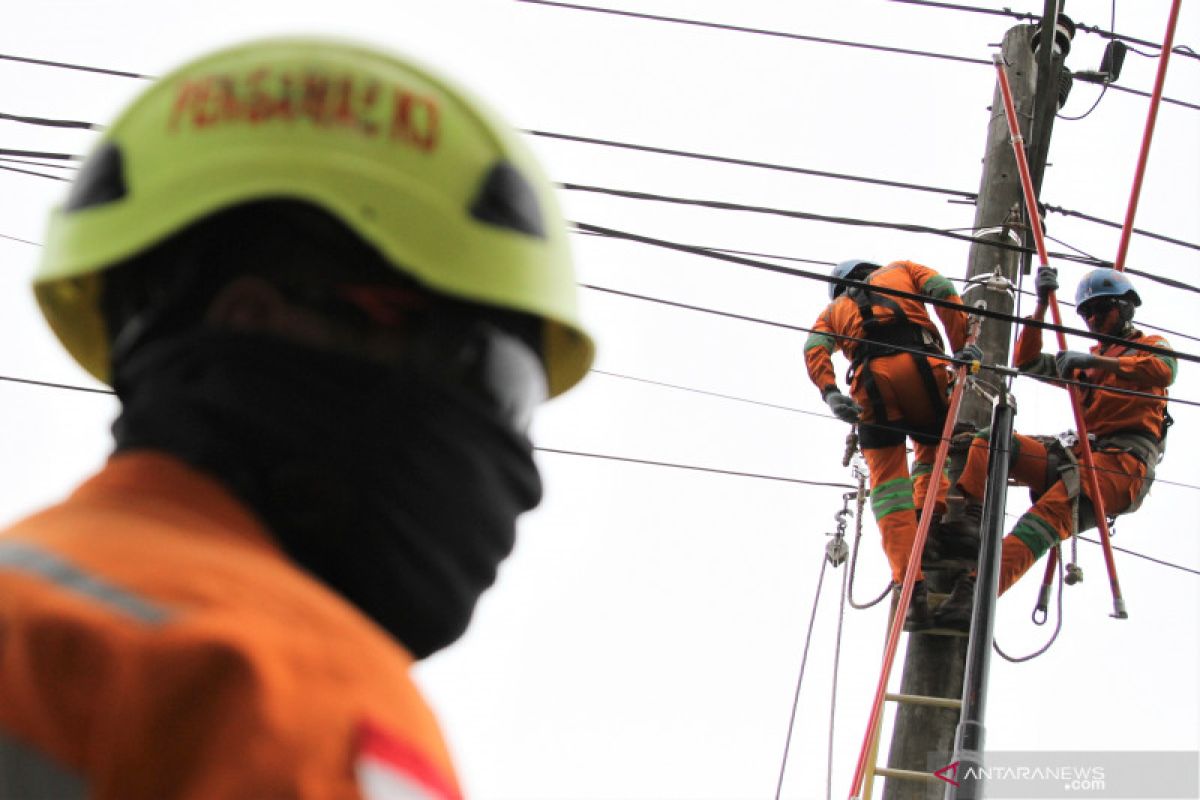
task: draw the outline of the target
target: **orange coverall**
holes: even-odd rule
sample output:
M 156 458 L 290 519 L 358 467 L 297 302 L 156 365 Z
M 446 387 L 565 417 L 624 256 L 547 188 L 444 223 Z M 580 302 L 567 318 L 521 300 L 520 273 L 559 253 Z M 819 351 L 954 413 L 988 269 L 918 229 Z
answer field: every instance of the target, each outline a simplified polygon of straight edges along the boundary
M 948 389 L 953 374 L 947 361 L 936 354 L 944 353 L 940 337 L 921 300 L 873 293 L 864 299 L 873 323 L 865 325 L 863 307 L 855 297 L 860 291 L 856 287 L 838 296 L 819 316 L 804 347 L 809 378 L 823 392 L 837 386 L 831 355 L 838 349 L 855 365 L 849 393 L 863 409 L 859 428 L 861 445 L 870 473 L 872 507 L 895 581 L 902 581 L 917 529 L 916 509 L 922 505 L 929 486 L 936 449 L 945 417 Z M 866 279 L 867 284 L 895 289 L 962 304 L 951 282 L 930 268 L 910 261 L 898 261 L 872 272 Z M 967 313 L 938 305 L 935 310 L 946 331 L 952 351 L 966 344 Z M 872 356 L 868 351 L 880 349 L 878 345 L 866 345 L 858 340 L 878 335 L 888 337 L 907 331 L 904 347 L 931 352 L 929 357 L 894 351 Z M 944 511 L 948 482 L 943 474 L 937 483 L 937 513 Z M 905 445 L 910 436 L 914 442 L 915 460 L 910 474 Z
M 1105 512 L 1111 516 L 1127 510 L 1139 495 L 1149 467 L 1135 455 L 1106 445 L 1105 438 L 1120 433 L 1138 432 L 1160 441 L 1165 433 L 1166 389 L 1174 380 L 1178 364 L 1172 357 L 1100 342 L 1089 350 L 1095 355 L 1119 358 L 1120 370 L 1114 373 L 1096 369 L 1086 370 L 1080 379 L 1088 383 L 1149 393 L 1163 400 L 1085 388 L 1081 396 L 1084 424 L 1096 438 L 1093 450 L 1099 488 Z M 1004 593 L 1054 544 L 1069 537 L 1074 529 L 1072 499 L 1059 474 L 1047 467 L 1054 462 L 1044 441 L 1015 433 L 1010 457 L 1009 474 L 1017 484 L 1030 487 L 1037 500 L 1002 541 L 999 592 Z M 1022 371 L 1048 378 L 1057 374 L 1052 355 L 1042 353 L 1042 329 L 1024 325 L 1018 338 L 1014 361 Z M 988 431 L 981 431 L 972 442 L 966 465 L 956 484 L 972 498 L 982 499 L 986 480 Z M 1135 331 L 1129 338 L 1143 344 L 1169 348 L 1164 338 Z M 1080 461 L 1079 489 L 1087 498 L 1092 498 L 1090 481 Z M 1081 448 L 1077 445 L 1071 449 L 1078 459 Z
M 65 501 L 17 524 L 0 537 L 0 797 L 113 800 L 218 800 L 222 798 L 418 798 L 436 800 L 461 796 L 437 722 L 409 676 L 411 657 L 364 615 L 287 560 L 253 516 L 219 484 L 170 456 L 142 451 L 118 455 Z

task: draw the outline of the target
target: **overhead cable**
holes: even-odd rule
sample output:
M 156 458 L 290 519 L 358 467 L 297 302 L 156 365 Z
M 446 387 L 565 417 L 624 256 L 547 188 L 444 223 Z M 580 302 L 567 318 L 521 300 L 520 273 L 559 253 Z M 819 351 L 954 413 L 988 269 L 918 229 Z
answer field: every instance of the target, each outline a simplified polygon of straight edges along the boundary
M 0 112 L 0 121 L 7 121 L 46 127 L 92 130 L 98 130 L 102 128 L 92 123 L 82 121 L 53 119 L 15 115 Z
M 628 457 L 578 451 L 566 450 L 536 446 L 535 450 L 543 452 L 633 463 L 654 466 L 665 467 L 766 480 L 776 481 L 814 486 L 847 489 L 857 488 L 850 484 L 809 480 L 791 477 L 746 472 L 667 462 L 640 459 Z
M 545 0 L 515 0 L 524 3 L 559 8 L 569 10 L 600 13 L 618 16 L 760 35 L 825 44 L 968 63 L 990 65 L 990 61 L 968 57 L 904 48 L 900 48 L 778 31 L 674 17 Z
M 991 66 L 992 62 L 988 60 L 915 49 L 901 48 L 776 31 L 673 17 L 545 0 L 515 0 L 518 2 L 578 11 L 593 12 L 625 17 L 693 26 L 841 46 L 980 65 Z M 1178 105 L 1200 111 L 1200 105 L 1164 97 L 1161 102 Z M 1114 84 L 1112 88 L 1118 91 L 1149 97 L 1148 93 L 1125 88 Z
M 547 138 L 652 153 L 779 171 L 899 188 L 949 195 L 973 201 L 977 198 L 978 193 L 932 186 L 805 168 L 675 149 L 537 130 L 526 130 L 527 134 Z
M 6 164 L 0 164 L 0 170 L 18 173 L 60 181 L 70 181 L 70 179 L 60 176 L 37 172 L 16 167 Z
M 690 245 L 715 252 L 746 256 L 754 258 L 765 258 L 833 267 L 837 262 L 829 260 L 813 259 L 752 251 L 747 251 L 703 245 Z M 1200 342 L 1200 336 L 1194 335 L 1152 324 L 1139 320 L 1139 327 L 1187 340 Z M 944 275 L 949 280 L 956 283 L 972 284 L 980 282 L 981 276 L 966 278 Z M 613 238 L 597 232 L 576 229 L 575 233 L 579 235 L 602 238 Z M 1019 294 L 1033 296 L 1037 293 L 1019 289 Z M 1065 301 L 1060 301 L 1061 305 L 1075 308 L 1075 304 Z
M 862 282 L 712 251 L 703 248 L 581 222 L 571 222 L 581 230 L 604 233 L 613 237 L 729 262 L 767 271 L 793 275 L 849 287 L 865 285 Z M 1069 334 L 1189 361 L 1200 362 L 1200 356 L 1071 327 L 1016 316 L 984 308 L 966 309 L 976 315 Z M 871 285 L 871 290 L 876 293 L 905 298 L 932 305 L 964 310 L 961 304 L 926 295 L 880 286 Z M 806 329 L 784 323 L 770 322 L 774 326 L 810 332 Z
M 717 210 L 763 214 L 859 227 L 870 227 L 897 230 L 906 232 L 939 236 L 1022 253 L 1032 253 L 1032 249 L 1013 243 L 982 239 L 952 230 L 917 224 L 855 218 L 778 208 L 748 205 L 723 201 L 680 197 L 606 187 L 567 183 L 558 184 L 565 190 L 599 194 L 636 200 L 695 206 Z M 1109 267 L 1111 263 L 1095 257 L 1056 252 L 1049 254 L 1057 260 L 1073 262 L 1098 267 Z M 1200 287 L 1194 286 L 1150 273 L 1128 271 L 1132 274 L 1137 274 L 1149 280 L 1187 291 L 1200 293 Z
M 721 163 L 881 186 L 947 195 L 974 202 L 977 198 L 977 193 L 960 190 L 809 168 L 771 163 L 662 147 L 538 130 L 526 130 L 527 134 L 551 139 Z M 1078 218 L 1120 230 L 1121 224 L 1054 205 L 1044 205 L 1047 211 Z M 1135 234 L 1200 251 L 1200 245 L 1134 227 Z M 63 160 L 80 161 L 83 157 L 64 153 L 49 154 L 10 150 L 0 152 L 15 155 L 30 153 L 30 157 L 51 157 Z M 93 123 L 79 122 L 98 130 L 103 127 Z M 75 169 L 65 165 L 61 168 Z
M 1006 7 L 1002 9 L 991 9 L 974 6 L 929 0 L 889 0 L 895 2 L 921 6 L 1005 17 L 1036 23 L 1040 23 L 1041 17 L 1029 12 L 1016 12 Z M 1132 43 L 1162 50 L 1161 43 L 1137 38 L 1083 23 L 1075 22 L 1076 30 L 1099 35 L 1104 38 Z M 1172 48 L 1170 52 L 1194 59 L 1200 59 L 1200 55 L 1189 47 L 1181 45 Z
M 0 54 L 0 60 L 25 63 L 36 65 L 123 77 L 146 80 L 152 80 L 154 76 L 125 71 L 94 67 L 68 63 L 17 56 L 6 54 Z

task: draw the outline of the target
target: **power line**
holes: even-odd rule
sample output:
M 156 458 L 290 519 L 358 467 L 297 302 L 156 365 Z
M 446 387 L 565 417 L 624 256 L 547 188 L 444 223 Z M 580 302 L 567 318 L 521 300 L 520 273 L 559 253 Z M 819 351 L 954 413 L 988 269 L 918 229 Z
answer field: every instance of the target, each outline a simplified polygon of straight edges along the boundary
M 828 260 L 813 259 L 752 251 L 747 251 L 703 245 L 688 245 L 714 252 L 758 258 L 766 258 L 833 267 L 837 262 Z M 1194 335 L 1155 325 L 1139 320 L 1139 327 L 1191 341 L 1200 342 L 1200 336 Z M 980 282 L 979 276 L 972 278 L 962 278 L 945 275 L 947 279 L 957 283 L 970 284 Z M 603 238 L 617 238 L 593 231 L 576 229 L 574 232 L 579 235 Z M 1064 307 L 1075 308 L 1075 304 L 1065 300 L 1060 300 L 1059 304 Z M 1019 294 L 1034 296 L 1036 292 L 1018 289 Z
M 945 2 L 935 2 L 931 0 L 890 0 L 895 2 L 928 7 L 1006 17 L 1033 22 L 1040 22 L 1041 17 L 1029 12 L 1016 12 L 1006 8 L 998 10 Z M 1162 49 L 1161 43 L 1136 38 L 1082 23 L 1075 22 L 1076 29 L 1111 39 Z M 1171 53 L 1195 59 L 1200 59 L 1200 55 L 1187 46 L 1181 45 L 1172 48 Z
M 82 121 L 53 119 L 15 115 L 0 112 L 0 121 L 7 121 L 39 126 L 74 129 L 97 130 L 101 127 L 91 123 Z
M 519 2 L 569 10 L 599 13 L 632 18 L 759 35 L 795 40 L 922 57 L 991 66 L 992 61 L 929 51 L 893 47 L 785 32 L 703 21 L 567 3 L 548 0 L 515 0 Z
M 939 187 L 827 171 L 695 152 L 661 147 L 537 130 L 526 130 L 527 134 L 547 138 L 687 158 L 821 177 L 956 196 L 973 201 L 977 198 L 977 193 Z M 531 2 L 534 0 L 518 0 L 522 2 Z
M 1133 551 L 1128 549 L 1113 545 L 1111 549 L 1157 564 L 1198 575 L 1200 575 L 1200 570 L 1195 569 Z M 1098 545 L 1100 545 L 1099 541 L 1080 535 L 1077 537 L 1083 541 Z
M 815 486 L 845 489 L 856 489 L 854 485 L 841 483 L 818 481 L 789 477 L 738 471 L 668 462 L 639 459 L 621 456 L 550 448 L 535 446 L 535 450 L 543 452 L 625 462 L 646 465 L 672 468 L 749 478 Z
M 527 134 L 550 139 L 727 164 L 797 174 L 946 195 L 974 202 L 978 193 L 954 189 L 814 169 L 662 147 L 538 130 L 525 130 Z M 1045 210 L 1081 219 L 1115 229 L 1122 229 L 1120 224 L 1080 212 L 1051 205 L 1044 205 Z M 1135 234 L 1200 251 L 1200 245 L 1138 228 L 1133 228 Z M 30 157 L 52 157 L 65 160 L 82 160 L 80 156 L 61 153 L 52 154 L 10 150 L 0 152 L 16 156 L 28 153 Z M 65 120 L 49 121 L 89 126 L 98 130 L 104 127 L 94 123 Z M 1098 259 L 1094 259 L 1098 263 L 1107 263 Z
M 559 187 L 569 191 L 577 191 L 619 197 L 627 199 L 693 206 L 725 211 L 737 211 L 770 215 L 858 227 L 872 227 L 945 237 L 1022 253 L 1034 253 L 1031 249 L 1015 244 L 999 241 L 983 240 L 951 230 L 910 223 L 901 223 L 855 218 L 778 208 L 748 205 L 723 201 L 678 197 L 644 192 L 562 182 Z M 1125 271 L 1178 289 L 1200 293 L 1200 288 L 1172 279 L 1145 272 L 1129 269 Z M 1058 252 L 1050 253 L 1054 258 L 1098 267 L 1111 266 L 1111 262 L 1091 257 Z
M 834 416 L 783 405 L 705 390 L 677 384 L 600 370 L 592 368 L 591 372 L 598 374 L 645 384 L 738 402 L 808 415 L 840 424 L 844 424 L 841 420 Z M 875 424 L 876 427 L 909 435 L 927 435 L 927 432 L 916 431 L 892 424 Z M 1177 487 L 1200 491 L 1200 486 L 1156 477 L 1154 482 Z M 1126 476 L 1126 472 L 1097 467 L 1095 471 Z M 937 436 L 937 441 L 946 441 L 945 437 Z
M 716 252 L 699 247 L 580 222 L 571 222 L 577 229 L 605 234 L 615 238 L 693 254 L 763 270 L 802 277 L 849 287 L 862 286 L 861 282 Z M 984 308 L 971 308 L 966 310 L 975 315 L 1078 336 L 1183 360 L 1200 362 L 1200 356 L 1089 331 L 1016 316 Z M 872 292 L 915 300 L 926 304 L 960 310 L 965 310 L 961 304 L 938 298 L 880 286 L 871 286 Z M 766 322 L 771 325 L 811 333 L 808 329 L 777 322 Z M 592 288 L 619 293 L 623 292 L 580 284 Z M 675 301 L 661 301 L 671 304 Z M 695 306 L 695 310 L 705 310 Z
M 810 42 L 952 61 L 992 67 L 992 61 L 929 51 L 886 46 L 754 28 L 682 18 L 672 17 L 544 0 L 515 0 L 519 2 L 576 11 L 592 12 L 639 19 L 775 37 Z M 1162 101 L 1200 111 L 1200 105 L 1163 96 Z M 1113 85 L 1115 90 L 1150 98 L 1149 93 Z
M 651 302 L 667 306 L 802 333 L 815 333 L 814 329 L 792 324 L 724 311 L 597 285 L 581 283 L 582 288 L 623 297 Z M 1119 394 L 1190 406 L 1200 407 L 1200 402 L 1174 397 L 1164 397 L 1140 391 L 1064 378 L 1046 379 L 1023 372 L 1017 369 L 995 364 L 982 364 L 979 368 L 1017 377 L 1026 377 L 1058 384 L 1067 384 L 1113 394 Z M 869 340 L 848 335 L 822 331 L 821 333 L 843 341 L 867 344 Z M 923 356 L 930 355 L 925 351 L 900 345 L 888 345 L 889 350 Z M 1180 353 L 1176 351 L 1166 351 L 1178 358 L 1200 362 L 1200 356 Z M 952 364 L 965 364 L 947 355 L 939 356 Z M 985 309 L 971 309 L 961 306 L 955 307 L 975 314 Z M 871 286 L 873 292 L 883 287 Z M 879 426 L 902 430 L 892 426 Z M 1148 347 L 1144 349 L 1164 350 Z M 1132 346 L 1138 343 L 1126 342 Z
M 146 80 L 151 80 L 155 77 L 138 73 L 59 62 L 4 54 L 0 54 L 0 60 L 25 63 L 36 65 L 123 77 Z
M 0 164 L 0 170 L 17 173 L 60 181 L 69 182 L 69 178 L 37 172 L 30 170 L 23 169 L 5 164 Z

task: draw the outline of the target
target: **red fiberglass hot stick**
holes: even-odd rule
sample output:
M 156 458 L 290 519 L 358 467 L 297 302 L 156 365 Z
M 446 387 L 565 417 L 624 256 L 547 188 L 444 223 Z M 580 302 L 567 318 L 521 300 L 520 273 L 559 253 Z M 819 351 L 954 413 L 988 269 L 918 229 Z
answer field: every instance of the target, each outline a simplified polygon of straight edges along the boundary
M 851 786 L 850 800 L 859 796 L 875 731 L 881 720 L 881 711 L 892 666 L 894 662 L 904 618 L 911 600 L 916 575 L 931 522 L 935 513 L 938 492 L 935 479 L 926 493 L 917 533 L 911 549 L 900 594 L 889 631 L 881 673 Z M 931 475 L 938 476 L 943 474 L 951 438 L 956 422 L 968 371 L 973 373 L 979 370 L 979 362 L 961 364 L 957 367 L 955 384 L 950 398 L 940 443 L 937 449 Z M 979 318 L 974 316 L 966 343 L 973 344 L 978 336 Z
M 1080 401 L 1076 387 L 1068 385 L 1080 448 L 1095 511 L 1114 602 L 1114 617 L 1123 619 L 1128 617 L 1117 577 L 1106 516 Z M 1048 267 L 1048 258 L 1036 198 L 1024 148 L 1024 140 L 1019 128 L 1006 69 L 1002 57 L 996 53 L 993 57 L 1002 94 L 1006 118 L 1036 247 L 1042 267 Z M 1062 322 L 1056 295 L 1052 292 L 1049 297 L 1049 306 L 1054 324 L 1061 329 L 1056 331 L 1059 350 L 1067 350 L 1065 335 L 1061 330 Z
M 1161 101 L 1166 72 L 1173 42 L 1176 25 L 1182 0 L 1174 0 L 1168 21 L 1146 123 L 1127 212 L 1115 261 L 1113 267 L 1119 271 L 1124 271 L 1124 266 L 1145 171 L 1159 106 Z

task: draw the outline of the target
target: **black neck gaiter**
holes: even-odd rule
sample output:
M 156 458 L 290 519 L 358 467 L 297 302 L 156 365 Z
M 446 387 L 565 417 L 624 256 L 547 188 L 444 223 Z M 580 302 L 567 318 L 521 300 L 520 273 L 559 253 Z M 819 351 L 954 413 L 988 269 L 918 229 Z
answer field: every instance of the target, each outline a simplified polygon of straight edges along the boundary
M 185 337 L 143 345 L 117 365 L 115 385 L 124 409 L 113 427 L 118 451 L 147 448 L 168 452 L 221 480 L 261 518 L 289 556 L 380 624 L 420 659 L 453 642 L 465 631 L 478 597 L 494 582 L 500 562 L 513 550 L 517 515 L 540 502 L 541 485 L 528 438 L 509 429 L 466 395 L 390 366 L 316 350 L 275 337 L 208 330 Z

